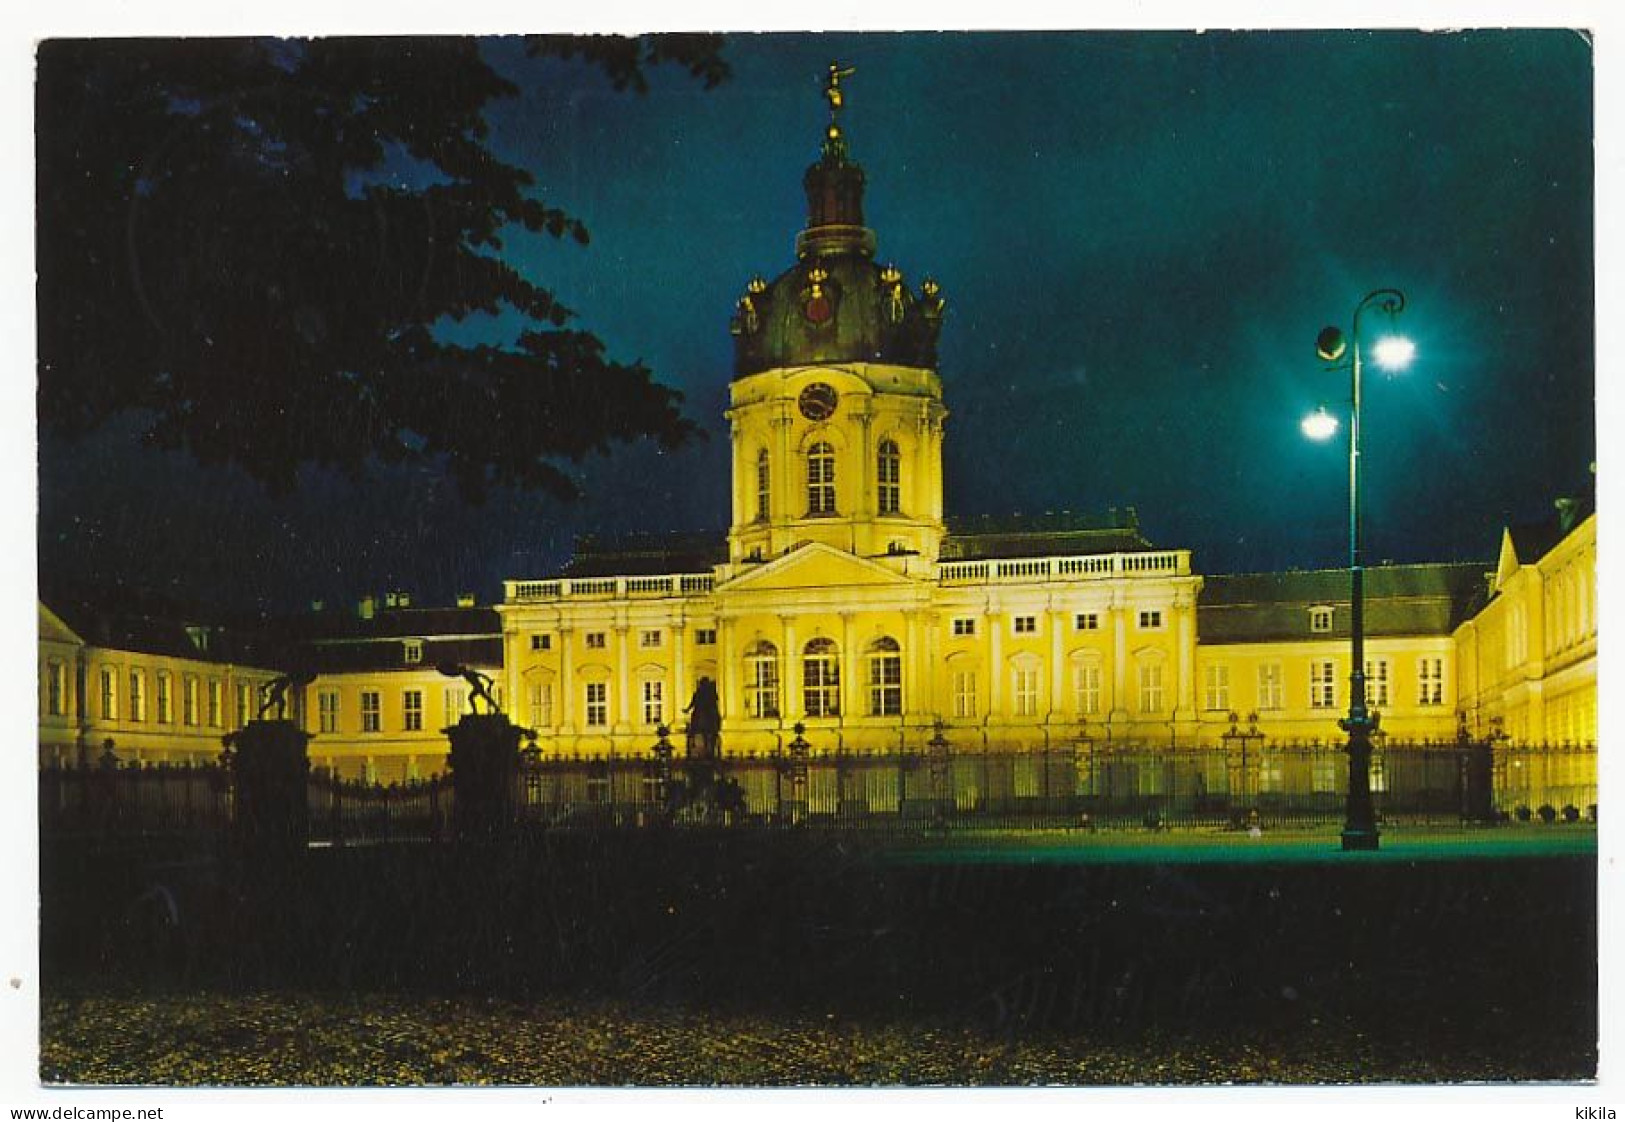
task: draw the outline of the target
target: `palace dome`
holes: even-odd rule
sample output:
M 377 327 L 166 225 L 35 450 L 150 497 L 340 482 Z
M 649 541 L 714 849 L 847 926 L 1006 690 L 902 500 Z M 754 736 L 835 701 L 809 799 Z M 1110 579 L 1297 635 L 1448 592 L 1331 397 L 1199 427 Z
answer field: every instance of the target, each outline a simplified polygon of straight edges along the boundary
M 937 339 L 945 303 L 935 282 L 926 277 L 915 290 L 896 266 L 875 261 L 876 237 L 863 221 L 864 171 L 849 155 L 839 126 L 831 121 L 819 161 L 809 167 L 803 180 L 808 200 L 808 223 L 796 240 L 797 263 L 770 282 L 754 277 L 736 304 L 730 328 L 735 338 L 735 375 L 741 377 L 776 368 L 847 362 L 870 362 L 929 368 L 935 366 Z

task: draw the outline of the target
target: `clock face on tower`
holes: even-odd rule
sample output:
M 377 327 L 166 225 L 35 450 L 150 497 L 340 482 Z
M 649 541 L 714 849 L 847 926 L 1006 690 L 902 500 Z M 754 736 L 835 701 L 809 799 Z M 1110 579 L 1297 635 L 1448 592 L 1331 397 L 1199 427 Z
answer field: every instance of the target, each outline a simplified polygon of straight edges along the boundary
M 805 387 L 800 394 L 798 400 L 798 408 L 804 418 L 815 422 L 825 420 L 835 412 L 839 395 L 832 386 L 821 382 L 815 382 Z

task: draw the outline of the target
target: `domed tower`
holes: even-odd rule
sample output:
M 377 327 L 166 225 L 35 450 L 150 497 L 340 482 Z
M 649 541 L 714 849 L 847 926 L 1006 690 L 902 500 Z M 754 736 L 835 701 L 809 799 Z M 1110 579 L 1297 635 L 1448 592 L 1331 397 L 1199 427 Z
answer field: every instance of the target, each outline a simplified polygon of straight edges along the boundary
M 863 219 L 864 171 L 850 156 L 839 118 L 845 96 L 840 83 L 854 71 L 832 63 L 825 91 L 831 117 L 818 160 L 804 174 L 809 221 L 796 240 L 797 262 L 771 282 L 755 277 L 737 302 L 731 326 L 735 341 L 735 370 L 730 397 L 733 479 L 730 561 L 769 560 L 804 542 L 818 541 L 862 556 L 916 554 L 934 562 L 942 536 L 942 438 L 945 413 L 935 354 L 945 300 L 929 276 L 914 290 L 896 265 L 876 261 L 877 238 Z

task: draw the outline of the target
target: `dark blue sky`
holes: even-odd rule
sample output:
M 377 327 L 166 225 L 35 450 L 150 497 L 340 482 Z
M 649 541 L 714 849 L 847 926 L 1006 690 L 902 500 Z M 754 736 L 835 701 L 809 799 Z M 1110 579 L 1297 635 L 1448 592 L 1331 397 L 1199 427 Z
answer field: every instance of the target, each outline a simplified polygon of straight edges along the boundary
M 537 495 L 502 494 L 471 510 L 433 473 L 381 473 L 367 486 L 311 475 L 299 496 L 273 500 L 243 478 L 135 447 L 126 428 L 77 446 L 41 446 L 41 563 L 84 578 L 115 571 L 225 605 L 285 607 L 391 585 L 439 602 L 465 587 L 493 597 L 502 578 L 539 576 L 560 564 L 581 530 L 726 528 L 728 312 L 748 277 L 788 267 L 805 208 L 800 181 L 822 134 L 821 72 L 832 58 L 854 64 L 845 123 L 853 155 L 869 172 L 867 213 L 881 249 L 914 282 L 932 273 L 950 301 L 940 357 L 949 415 L 947 511 L 966 514 L 1135 507 L 1155 544 L 1193 549 L 1202 572 L 1341 565 L 1346 559 L 1346 446 L 1307 443 L 1297 421 L 1316 404 L 1346 397 L 1347 376 L 1321 372 L 1312 344 L 1322 324 L 1343 323 L 1367 289 L 1396 285 L 1411 299 L 1402 326 L 1418 345 L 1417 363 L 1397 378 L 1367 373 L 1367 555 L 1400 561 L 1492 558 L 1503 522 L 1545 515 L 1554 497 L 1583 485 L 1594 456 L 1591 45 L 1570 31 L 1474 32 L 737 36 L 725 48 L 734 77 L 712 92 L 675 73 L 657 73 L 647 96 L 614 93 L 593 71 L 525 58 L 517 40 L 492 41 L 489 58 L 526 90 L 489 114 L 498 151 L 535 169 L 541 195 L 586 220 L 590 247 L 520 237 L 507 247 L 623 359 L 641 358 L 678 389 L 711 441 L 674 456 L 637 446 L 580 467 L 588 498 L 570 507 Z M 510 325 L 483 321 L 452 328 L 463 337 L 501 337 Z

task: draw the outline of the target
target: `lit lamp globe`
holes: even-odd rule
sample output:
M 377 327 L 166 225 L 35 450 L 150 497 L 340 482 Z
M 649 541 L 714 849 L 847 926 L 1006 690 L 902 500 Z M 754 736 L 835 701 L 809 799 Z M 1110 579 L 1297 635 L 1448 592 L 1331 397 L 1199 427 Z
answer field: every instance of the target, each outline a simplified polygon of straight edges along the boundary
M 1401 371 L 1408 367 L 1414 358 L 1416 351 L 1415 344 L 1408 338 L 1397 335 L 1389 335 L 1377 340 L 1372 349 L 1373 357 L 1378 366 L 1385 370 L 1392 372 Z
M 1308 438 L 1318 441 L 1324 441 L 1335 435 L 1339 427 L 1338 420 L 1322 406 L 1303 420 L 1300 427 Z

